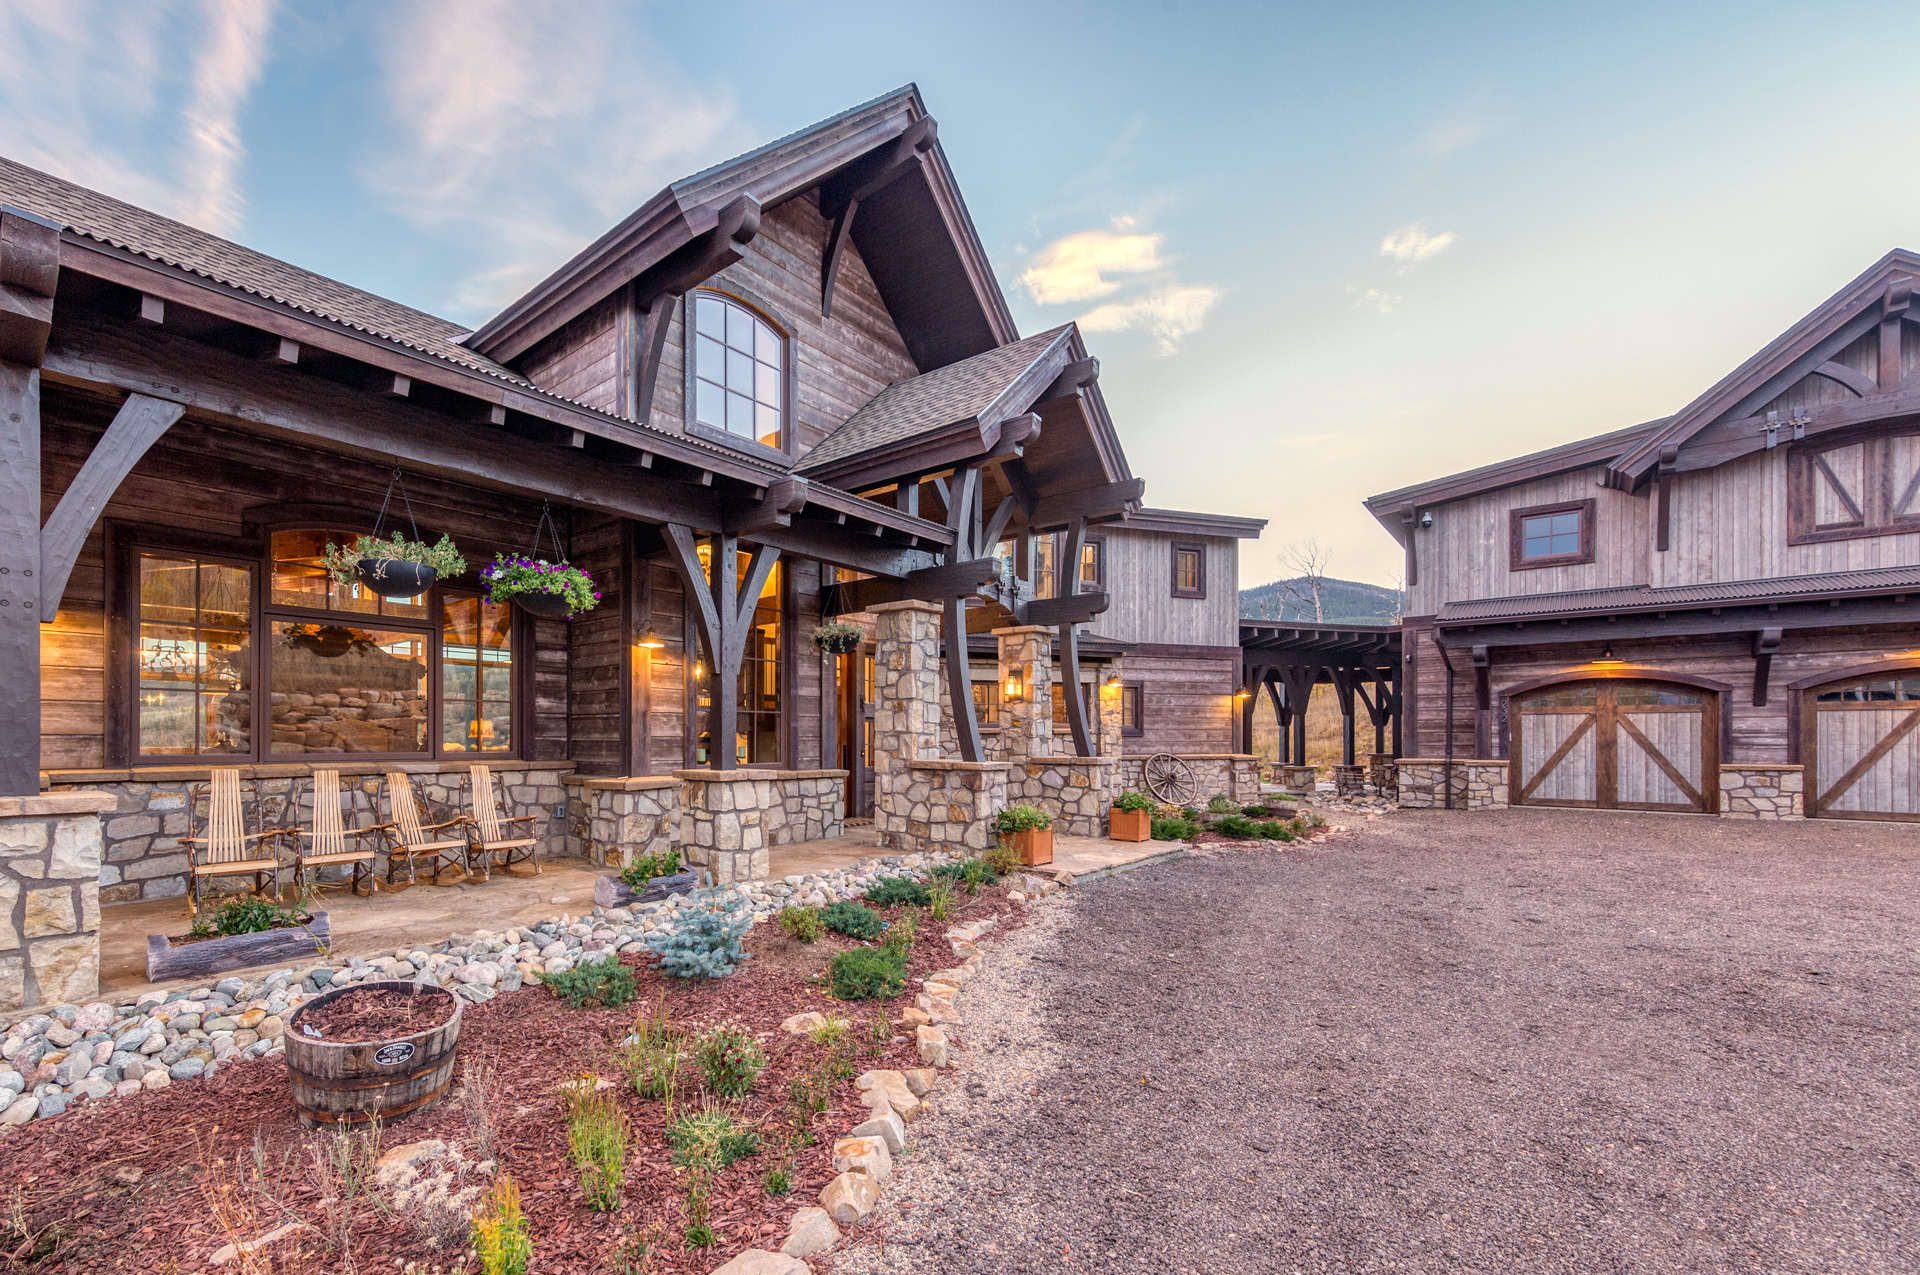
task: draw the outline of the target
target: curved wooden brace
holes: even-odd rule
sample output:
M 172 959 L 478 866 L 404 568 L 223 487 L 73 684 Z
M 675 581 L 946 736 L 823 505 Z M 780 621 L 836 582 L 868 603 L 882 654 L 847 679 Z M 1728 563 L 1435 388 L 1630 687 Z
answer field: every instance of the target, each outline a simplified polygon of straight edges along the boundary
M 183 405 L 135 393 L 128 397 L 41 530 L 40 623 L 52 623 L 85 538 L 114 492 L 145 452 L 184 414 Z
M 1084 701 L 1081 696 L 1077 624 L 1068 621 L 1058 628 L 1062 679 L 1062 695 L 1076 754 L 1081 757 L 1091 757 L 1095 754 Z M 1086 519 L 1079 516 L 1069 527 L 1063 556 L 1056 564 L 1056 596 L 1067 597 L 1077 592 L 1080 579 L 1080 562 L 1086 539 Z
M 1821 376 L 1842 386 L 1855 395 L 1862 397 L 1876 392 L 1878 387 L 1876 381 L 1855 369 L 1834 361 L 1828 361 L 1814 368 L 1810 374 Z

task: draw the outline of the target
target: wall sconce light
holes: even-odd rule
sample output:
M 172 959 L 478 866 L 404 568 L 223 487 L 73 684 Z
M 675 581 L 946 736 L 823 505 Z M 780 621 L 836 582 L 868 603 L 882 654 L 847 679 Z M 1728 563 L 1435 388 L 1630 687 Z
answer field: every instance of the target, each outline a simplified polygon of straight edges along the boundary
M 1118 688 L 1121 684 L 1121 679 L 1120 674 L 1116 671 L 1109 671 L 1106 675 L 1103 682 L 1103 686 L 1107 688 Z
M 694 668 L 694 674 L 696 678 L 705 678 L 704 665 L 702 661 L 696 661 Z
M 1025 693 L 1025 686 L 1020 668 L 1017 666 L 1010 668 L 1006 676 L 1004 688 L 1004 699 L 1010 702 L 1018 702 L 1024 699 Z
M 636 640 L 636 646 L 641 649 L 652 651 L 664 648 L 666 644 L 650 625 Z
M 1620 664 L 1624 662 L 1615 656 L 1610 644 L 1604 647 L 1602 653 L 1593 662 L 1597 664 Z
M 1234 692 L 1233 698 L 1237 701 L 1245 701 L 1252 698 L 1252 692 L 1249 688 L 1242 687 Z

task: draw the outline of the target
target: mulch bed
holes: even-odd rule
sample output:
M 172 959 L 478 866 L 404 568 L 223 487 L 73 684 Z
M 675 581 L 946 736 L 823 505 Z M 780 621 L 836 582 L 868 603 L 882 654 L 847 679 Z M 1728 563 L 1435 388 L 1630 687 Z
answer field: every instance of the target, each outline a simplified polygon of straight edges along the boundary
M 497 1159 L 520 1186 L 540 1275 L 582 1275 L 616 1268 L 611 1257 L 629 1239 L 646 1238 L 654 1247 L 649 1272 L 706 1273 L 746 1247 L 779 1248 L 789 1218 L 831 1181 L 830 1142 L 867 1116 L 850 1079 L 834 1085 L 827 1109 L 803 1125 L 815 1144 L 794 1150 L 793 1190 L 776 1199 L 761 1184 L 795 1115 L 788 1086 L 817 1069 L 826 1052 L 807 1037 L 787 1036 L 780 1021 L 808 1009 L 853 1020 L 853 1071 L 920 1066 L 910 1031 L 877 1043 L 867 1029 L 882 1011 L 895 1021 L 916 987 L 889 1001 L 840 1003 L 796 972 L 789 942 L 772 924 L 756 927 L 746 946 L 784 953 L 722 980 L 688 983 L 623 957 L 635 971 L 640 1000 L 622 1010 L 571 1010 L 541 987 L 528 987 L 464 1009 L 452 1095 L 477 1068 L 490 1075 L 486 1103 Z M 229 1240 L 208 1205 L 215 1194 L 248 1200 L 258 1212 L 244 1239 L 291 1220 L 324 1221 L 316 1159 L 334 1135 L 304 1132 L 293 1113 L 285 1064 L 275 1057 L 222 1068 L 217 1075 L 105 1102 L 22 1127 L 0 1141 L 0 1270 L 182 1272 L 204 1270 L 211 1253 Z M 733 1110 L 762 1133 L 762 1151 L 716 1175 L 707 1200 L 718 1246 L 694 1251 L 684 1244 L 686 1173 L 668 1161 L 665 1104 L 639 1098 L 610 1059 L 640 1008 L 663 1000 L 683 1029 L 733 1021 L 762 1036 L 769 1062 L 751 1092 Z M 605 1215 L 588 1210 L 568 1156 L 565 1118 L 557 1087 L 591 1070 L 610 1079 L 633 1128 L 621 1211 Z M 365 1202 L 348 1216 L 351 1264 L 315 1231 L 300 1232 L 264 1251 L 277 1274 L 396 1268 L 410 1259 L 448 1269 L 465 1248 L 430 1248 L 405 1219 Z M 943 934 L 950 925 L 998 914 L 1003 926 L 1019 922 L 1001 889 L 960 902 L 946 924 L 924 920 L 908 968 L 915 978 L 955 963 Z M 382 1130 L 383 1147 L 434 1138 L 456 1141 L 476 1160 L 466 1106 L 454 1097 Z M 696 1069 L 682 1075 L 681 1110 L 701 1104 Z M 848 942 L 831 933 L 814 946 L 826 956 Z
M 334 1043 L 357 1043 L 390 1040 L 426 1031 L 450 1019 L 457 1005 L 451 993 L 402 991 L 393 988 L 355 987 L 317 1006 L 302 1006 L 289 1023 L 288 1030 L 307 1038 L 315 1038 Z

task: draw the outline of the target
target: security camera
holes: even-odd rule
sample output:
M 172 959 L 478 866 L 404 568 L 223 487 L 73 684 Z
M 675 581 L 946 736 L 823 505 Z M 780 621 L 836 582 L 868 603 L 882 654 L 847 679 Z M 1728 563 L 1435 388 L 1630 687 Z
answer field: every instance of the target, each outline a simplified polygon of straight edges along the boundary
M 1434 523 L 1434 517 L 1431 511 L 1426 511 L 1421 514 L 1418 525 L 1423 529 L 1430 529 Z

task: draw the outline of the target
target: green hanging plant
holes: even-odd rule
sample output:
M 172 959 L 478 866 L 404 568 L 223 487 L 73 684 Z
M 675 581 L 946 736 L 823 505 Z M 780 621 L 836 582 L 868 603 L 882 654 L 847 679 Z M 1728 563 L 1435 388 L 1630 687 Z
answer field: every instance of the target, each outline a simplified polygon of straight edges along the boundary
M 826 654 L 837 655 L 850 653 L 857 650 L 864 639 L 864 633 L 858 626 L 844 621 L 834 620 L 815 627 L 809 636 L 817 649 Z

